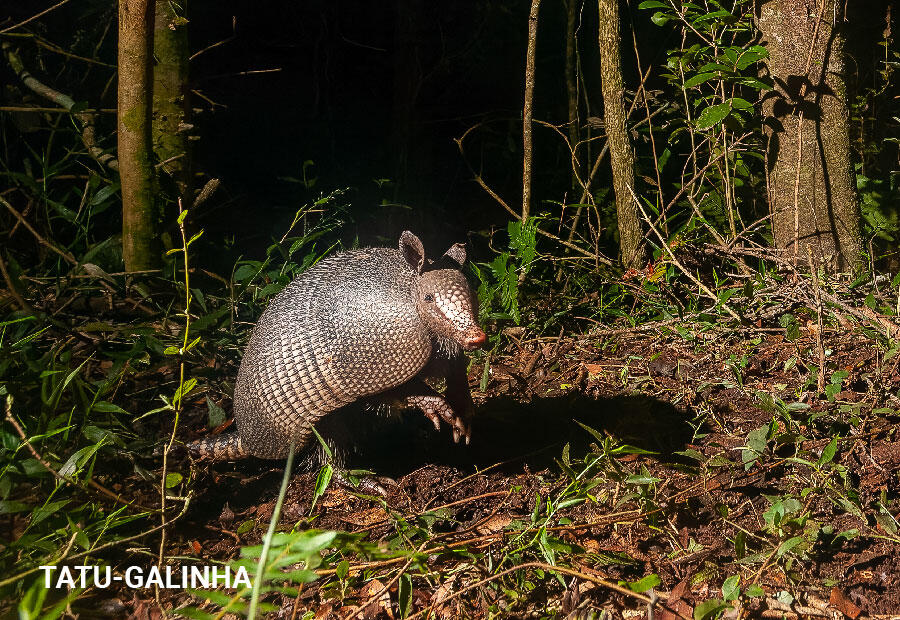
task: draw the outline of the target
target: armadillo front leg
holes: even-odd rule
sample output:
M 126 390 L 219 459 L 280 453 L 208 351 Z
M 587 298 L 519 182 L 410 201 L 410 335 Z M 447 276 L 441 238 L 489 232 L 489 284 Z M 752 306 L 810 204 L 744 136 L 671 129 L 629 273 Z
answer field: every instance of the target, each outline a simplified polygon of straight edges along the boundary
M 462 419 L 468 431 L 466 435 L 467 443 L 469 442 L 471 431 L 471 421 L 475 412 L 475 407 L 468 381 L 468 357 L 460 350 L 455 356 L 447 360 L 445 365 L 440 369 L 446 381 L 446 388 L 444 392 L 444 397 L 453 409 Z
M 399 395 L 407 406 L 420 409 L 424 414 L 434 425 L 436 430 L 440 430 L 440 421 L 442 420 L 452 428 L 454 441 L 458 443 L 462 436 L 468 445 L 471 435 L 471 428 L 465 419 L 455 411 L 453 407 L 446 399 L 424 383 L 418 381 L 404 386 L 403 392 Z

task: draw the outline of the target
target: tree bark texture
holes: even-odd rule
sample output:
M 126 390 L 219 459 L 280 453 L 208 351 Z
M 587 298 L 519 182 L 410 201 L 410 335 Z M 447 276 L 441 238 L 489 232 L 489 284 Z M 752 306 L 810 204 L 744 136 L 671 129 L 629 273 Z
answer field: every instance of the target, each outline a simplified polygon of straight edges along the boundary
M 525 86 L 523 112 L 523 190 L 521 216 L 523 223 L 530 215 L 530 210 L 532 182 L 533 146 L 532 121 L 533 115 L 533 99 L 535 83 L 535 63 L 539 9 L 541 0 L 532 0 L 529 16 L 528 41 L 525 71 Z
M 645 264 L 646 254 L 638 209 L 632 192 L 634 185 L 634 152 L 627 133 L 620 51 L 620 32 L 618 6 L 617 0 L 598 0 L 599 16 L 598 20 L 600 61 L 605 122 L 611 162 L 622 263 L 627 268 L 641 269 Z
M 155 0 L 155 12 L 153 42 L 155 64 L 153 71 L 152 143 L 155 157 L 160 163 L 161 174 L 157 175 L 163 194 L 182 199 L 185 209 L 190 206 L 192 191 L 192 169 L 187 128 L 190 118 L 188 72 L 188 44 L 187 21 L 184 16 L 186 0 L 179 2 L 181 14 L 176 14 L 171 0 Z
M 123 255 L 126 270 L 133 271 L 157 268 L 160 263 L 160 255 L 157 249 L 156 215 L 153 197 L 153 169 L 151 161 L 151 108 L 152 76 L 150 68 L 152 42 L 153 0 L 119 0 L 118 27 L 118 106 L 117 115 L 119 168 L 123 206 Z
M 766 0 L 760 4 L 758 24 L 769 53 L 767 66 L 776 88 L 763 100 L 763 112 L 767 119 L 770 206 L 776 247 L 787 251 L 801 263 L 807 264 L 811 253 L 814 263 L 844 269 L 858 266 L 861 260 L 860 211 L 852 166 L 849 132 L 849 113 L 845 80 L 844 36 L 838 26 L 843 20 L 843 3 L 832 0 Z

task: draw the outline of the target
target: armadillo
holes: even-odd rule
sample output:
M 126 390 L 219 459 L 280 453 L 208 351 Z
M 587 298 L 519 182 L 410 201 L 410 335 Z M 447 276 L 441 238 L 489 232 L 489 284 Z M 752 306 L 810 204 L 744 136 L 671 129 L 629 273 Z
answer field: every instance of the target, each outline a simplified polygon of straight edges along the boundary
M 470 421 L 474 406 L 466 375 L 466 351 L 481 347 L 487 339 L 477 320 L 477 299 L 460 269 L 467 259 L 464 244 L 454 244 L 438 261 L 427 260 L 420 238 L 405 230 L 399 240 L 399 249 L 372 247 L 338 253 L 327 258 L 297 277 L 272 299 L 253 330 L 240 365 L 233 398 L 237 432 L 209 437 L 187 444 L 194 455 L 223 461 L 244 457 L 283 458 L 292 442 L 299 451 L 312 440 L 312 428 L 321 418 L 355 401 L 377 397 L 420 409 L 439 430 L 441 419 L 451 426 L 455 441 L 471 439 Z M 432 389 L 424 379 L 442 374 L 447 386 L 443 396 Z

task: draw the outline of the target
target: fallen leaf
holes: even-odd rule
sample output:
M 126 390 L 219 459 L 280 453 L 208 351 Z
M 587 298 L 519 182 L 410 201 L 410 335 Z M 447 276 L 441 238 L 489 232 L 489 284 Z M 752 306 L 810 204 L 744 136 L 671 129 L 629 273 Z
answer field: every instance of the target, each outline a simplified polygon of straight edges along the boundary
M 496 515 L 479 525 L 476 529 L 477 533 L 484 535 L 491 534 L 503 530 L 512 521 L 512 517 L 508 515 Z
M 375 618 L 383 611 L 389 619 L 394 619 L 389 593 L 385 588 L 383 583 L 377 579 L 373 579 L 360 589 L 359 596 L 364 603 L 361 615 L 365 618 Z
M 856 620 L 863 611 L 841 592 L 836 586 L 831 591 L 829 603 L 836 609 L 852 620 Z
M 380 523 L 387 520 L 390 516 L 380 507 L 377 506 L 370 509 L 358 511 L 352 513 L 341 517 L 342 521 L 358 526 L 363 527 L 369 526 L 376 523 Z

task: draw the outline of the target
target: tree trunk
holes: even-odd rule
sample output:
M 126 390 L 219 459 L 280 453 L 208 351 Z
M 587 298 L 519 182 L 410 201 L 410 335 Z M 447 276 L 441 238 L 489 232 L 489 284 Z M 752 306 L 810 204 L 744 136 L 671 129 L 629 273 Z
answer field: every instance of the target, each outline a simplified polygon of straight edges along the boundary
M 598 0 L 599 16 L 599 48 L 605 123 L 612 169 L 620 241 L 621 261 L 626 268 L 641 269 L 647 260 L 638 209 L 632 192 L 634 187 L 634 154 L 626 129 L 626 116 L 621 68 L 619 15 L 617 0 Z
M 568 132 L 570 147 L 573 151 L 572 162 L 572 174 L 571 187 L 574 191 L 579 189 L 578 177 L 580 170 L 576 149 L 579 138 L 578 102 L 577 79 L 577 41 L 576 34 L 577 0 L 565 0 L 566 16 L 566 53 L 565 62 L 566 84 L 568 116 Z
M 541 0 L 532 0 L 529 14 L 528 43 L 526 55 L 524 100 L 523 111 L 523 187 L 522 198 L 521 219 L 524 224 L 530 216 L 530 210 L 532 186 L 533 148 L 533 99 L 535 84 L 535 64 L 539 9 Z
M 395 201 L 418 205 L 417 209 L 422 209 L 431 199 L 428 181 L 432 170 L 431 153 L 428 142 L 423 138 L 422 131 L 423 118 L 416 104 L 424 78 L 419 38 L 424 17 L 422 0 L 398 0 L 394 24 L 392 132 L 395 177 L 396 181 L 394 196 Z
M 182 0 L 180 14 L 174 13 L 172 0 L 156 0 L 153 44 L 156 63 L 153 69 L 153 92 L 152 137 L 155 159 L 159 161 L 162 174 L 157 175 L 157 181 L 161 186 L 162 193 L 173 200 L 181 198 L 186 209 L 190 206 L 192 191 L 192 170 L 187 128 L 189 121 L 188 50 L 187 23 L 184 14 L 187 4 Z
M 151 108 L 150 95 L 152 87 L 150 64 L 152 41 L 152 14 L 153 2 L 149 0 L 119 0 L 118 83 L 118 106 L 117 117 L 118 139 L 118 156 L 123 206 L 123 257 L 127 271 L 154 269 L 160 265 L 160 255 L 157 249 L 157 231 L 153 195 L 153 168 L 151 162 Z
M 760 6 L 758 24 L 769 52 L 768 67 L 776 89 L 763 100 L 763 112 L 770 120 L 767 129 L 769 141 L 769 201 L 776 247 L 786 251 L 797 261 L 808 264 L 811 253 L 814 263 L 842 269 L 859 267 L 861 261 L 860 212 L 852 168 L 849 132 L 849 113 L 844 75 L 845 67 L 843 33 L 835 25 L 843 20 L 843 3 L 832 0 L 766 0 Z

